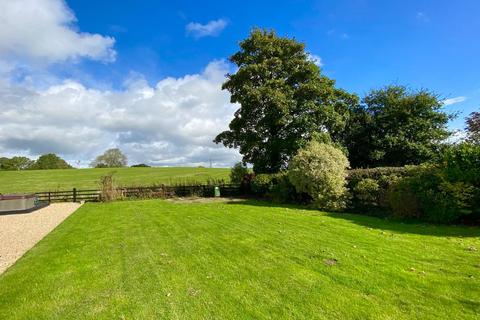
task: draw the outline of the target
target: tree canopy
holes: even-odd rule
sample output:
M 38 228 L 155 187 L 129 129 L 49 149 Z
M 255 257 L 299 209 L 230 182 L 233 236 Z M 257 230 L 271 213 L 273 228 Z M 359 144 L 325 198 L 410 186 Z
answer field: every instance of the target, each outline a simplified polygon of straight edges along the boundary
M 230 61 L 237 65 L 238 69 L 236 73 L 227 75 L 227 79 L 222 88 L 231 92 L 231 102 L 239 104 L 240 108 L 235 112 L 234 119 L 230 122 L 229 129 L 219 134 L 214 141 L 231 148 L 238 148 L 243 157 L 243 162 L 253 163 L 253 168 L 256 173 L 268 173 L 277 172 L 286 167 L 289 160 L 299 148 L 305 145 L 315 133 L 327 132 L 334 137 L 343 131 L 348 118 L 348 110 L 357 103 L 357 97 L 335 87 L 335 81 L 321 74 L 320 69 L 309 57 L 305 50 L 304 44 L 292 39 L 277 36 L 274 31 L 254 29 L 247 38 L 240 43 L 240 50 L 230 57 Z
M 23 170 L 30 169 L 34 163 L 34 161 L 26 157 L 22 156 L 15 156 L 11 158 L 8 158 L 4 157 L 0 158 L 0 170 Z
M 92 167 L 123 167 L 127 165 L 127 157 L 123 154 L 121 150 L 117 148 L 107 149 L 102 155 L 99 155 L 91 164 Z
M 466 125 L 467 137 L 468 141 L 476 144 L 480 144 L 480 112 L 472 112 L 466 120 Z
M 55 154 L 51 153 L 47 154 L 45 154 L 40 156 L 30 168 L 33 169 L 39 170 L 48 169 L 68 169 L 73 168 L 67 162 Z
M 451 117 L 441 110 L 443 104 L 437 95 L 427 90 L 413 91 L 404 86 L 396 85 L 391 85 L 380 89 L 373 90 L 363 99 L 362 104 L 352 109 L 349 123 L 343 137 L 344 143 L 348 149 L 350 162 L 353 167 L 401 166 L 409 164 L 418 164 L 430 160 L 440 148 L 441 144 L 450 134 L 446 125 Z

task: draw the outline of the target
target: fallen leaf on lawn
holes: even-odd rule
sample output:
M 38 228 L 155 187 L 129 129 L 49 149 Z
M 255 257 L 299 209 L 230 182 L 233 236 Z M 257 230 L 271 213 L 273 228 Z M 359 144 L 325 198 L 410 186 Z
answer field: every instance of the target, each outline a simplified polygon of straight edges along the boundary
M 198 295 L 201 291 L 202 290 L 198 290 L 193 288 L 189 288 L 188 290 L 188 294 L 192 296 L 194 296 Z
M 325 259 L 324 262 L 326 265 L 331 266 L 336 265 L 338 261 L 337 259 Z

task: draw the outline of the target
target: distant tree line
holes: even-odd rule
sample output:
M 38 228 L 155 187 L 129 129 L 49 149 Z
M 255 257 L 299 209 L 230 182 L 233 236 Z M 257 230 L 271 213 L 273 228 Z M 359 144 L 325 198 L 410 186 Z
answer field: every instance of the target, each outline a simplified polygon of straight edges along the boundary
M 49 153 L 40 156 L 37 160 L 33 160 L 27 157 L 21 156 L 15 156 L 11 158 L 3 157 L 0 158 L 0 170 L 8 170 L 12 171 L 17 170 L 32 170 L 55 169 L 69 169 L 74 168 L 64 160 L 55 154 Z
M 24 170 L 62 169 L 69 169 L 74 168 L 57 155 L 53 153 L 49 153 L 40 156 L 36 161 L 24 156 L 15 156 L 11 158 L 4 157 L 0 157 L 0 170 L 7 170 L 11 171 Z M 127 156 L 118 148 L 107 149 L 102 155 L 97 156 L 90 164 L 91 167 L 96 168 L 115 168 L 128 166 Z M 130 166 L 133 167 L 150 167 L 149 165 L 142 163 Z

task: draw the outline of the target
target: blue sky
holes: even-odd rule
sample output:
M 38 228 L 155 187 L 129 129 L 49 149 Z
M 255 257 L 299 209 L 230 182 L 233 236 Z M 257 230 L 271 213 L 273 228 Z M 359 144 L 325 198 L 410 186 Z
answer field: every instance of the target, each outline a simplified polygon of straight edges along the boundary
M 324 72 L 336 80 L 339 86 L 363 95 L 369 89 L 391 83 L 408 84 L 415 88 L 424 87 L 434 90 L 446 98 L 465 96 L 466 101 L 447 108 L 467 114 L 480 106 L 480 1 L 374 1 L 360 0 L 338 1 L 196 1 L 99 1 L 95 3 L 78 0 L 71 0 L 67 2 L 77 15 L 81 30 L 111 35 L 116 39 L 117 61 L 113 64 L 99 66 L 96 62 L 87 66 L 89 72 L 118 86 L 117 80 L 132 70 L 142 73 L 152 83 L 165 76 L 181 76 L 185 74 L 198 72 L 213 59 L 224 59 L 236 51 L 238 41 L 247 36 L 250 29 L 255 26 L 275 29 L 279 34 L 293 37 L 305 43 L 308 50 L 322 58 Z M 196 39 L 186 34 L 185 25 L 191 22 L 205 23 L 223 18 L 228 24 L 218 36 Z M 452 127 L 463 127 L 463 116 L 459 117 Z
M 480 1 L 377 1 L 359 0 L 337 1 L 199 1 L 107 0 L 92 1 L 76 0 L 19 0 L 0 4 L 0 92 L 0 99 L 7 110 L 0 114 L 2 123 L 8 123 L 0 131 L 0 153 L 8 155 L 19 154 L 34 156 L 48 151 L 60 153 L 71 162 L 85 165 L 101 150 L 108 147 L 121 147 L 133 162 L 146 162 L 158 165 L 195 165 L 207 163 L 211 156 L 219 167 L 229 165 L 238 159 L 239 155 L 211 142 L 216 132 L 225 129 L 236 107 L 228 104 L 228 93 L 220 91 L 223 75 L 233 69 L 225 60 L 237 50 L 239 41 L 247 36 L 252 27 L 273 28 L 281 35 L 292 37 L 305 43 L 308 51 L 321 59 L 323 73 L 337 81 L 337 85 L 362 96 L 372 88 L 395 83 L 433 90 L 447 100 L 446 111 L 460 113 L 458 118 L 449 125 L 453 129 L 463 129 L 465 116 L 480 108 L 480 18 Z M 83 141 L 75 147 L 64 142 L 66 136 Z M 191 141 L 183 134 L 174 132 L 188 133 L 195 138 Z

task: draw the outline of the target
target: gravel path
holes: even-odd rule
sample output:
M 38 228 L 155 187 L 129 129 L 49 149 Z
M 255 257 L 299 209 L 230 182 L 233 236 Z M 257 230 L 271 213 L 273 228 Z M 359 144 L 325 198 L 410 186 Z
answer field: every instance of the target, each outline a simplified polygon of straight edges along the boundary
M 30 213 L 22 214 L 18 214 L 0 215 L 0 274 L 2 273 L 26 252 L 30 249 L 39 241 L 50 232 L 66 218 L 82 205 L 78 203 L 55 203 L 46 207 Z

